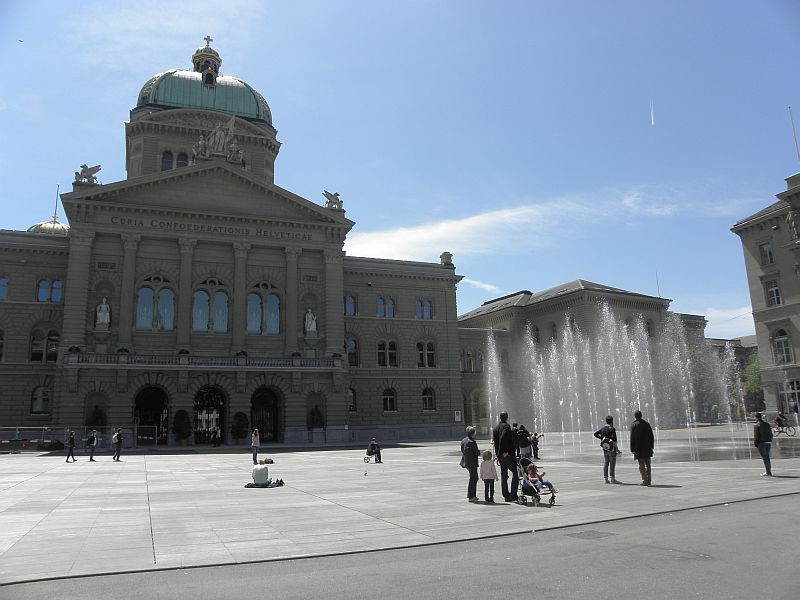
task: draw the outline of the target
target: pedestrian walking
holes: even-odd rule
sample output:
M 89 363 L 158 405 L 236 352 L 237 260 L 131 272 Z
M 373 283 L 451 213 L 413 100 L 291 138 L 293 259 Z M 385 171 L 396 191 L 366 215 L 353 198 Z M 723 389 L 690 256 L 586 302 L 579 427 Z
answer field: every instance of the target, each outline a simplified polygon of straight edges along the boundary
M 485 493 L 485 499 L 486 503 L 494 504 L 494 483 L 498 477 L 495 465 L 492 459 L 492 452 L 489 450 L 485 450 L 482 455 L 483 460 L 480 467 L 480 478 L 484 481 Z
M 648 422 L 643 419 L 641 411 L 637 410 L 634 414 L 635 419 L 630 428 L 630 449 L 639 465 L 639 469 L 642 479 L 641 485 L 646 486 L 651 486 L 651 459 L 653 455 L 654 443 L 654 437 L 652 428 Z
M 212 445 L 215 449 L 218 446 L 219 432 L 218 428 L 215 427 L 212 432 L 211 441 L 212 441 Z
M 68 437 L 66 447 L 67 445 L 67 452 L 66 463 L 70 462 L 70 457 L 72 457 L 72 462 L 76 461 L 74 454 L 75 442 L 75 432 L 70 430 Z
M 621 453 L 618 448 L 616 431 L 613 425 L 613 416 L 607 416 L 605 420 L 606 425 L 594 433 L 594 437 L 600 439 L 600 444 L 604 454 L 604 463 L 603 472 L 606 485 L 610 483 L 615 484 L 619 482 L 615 479 L 615 467 L 617 455 Z
M 771 425 L 762 419 L 762 415 L 760 412 L 755 414 L 756 420 L 754 427 L 754 444 L 758 451 L 765 465 L 765 472 L 760 476 L 772 476 L 770 455 L 771 443 L 773 436 Z
M 253 462 L 254 466 L 258 464 L 258 454 L 260 446 L 260 435 L 258 429 L 254 429 L 251 438 L 251 445 Z
M 516 447 L 514 438 L 510 427 L 507 422 L 508 417 L 508 413 L 504 411 L 499 414 L 500 421 L 493 430 L 493 444 L 496 456 L 501 468 L 501 489 L 505 502 L 516 502 L 517 496 L 519 482 L 516 465 Z M 511 474 L 511 488 L 508 487 L 508 477 L 509 471 Z
M 96 430 L 92 430 L 88 438 L 86 443 L 89 450 L 90 456 L 90 462 L 95 462 L 94 455 L 96 448 L 97 443 L 97 439 Z
M 114 433 L 112 437 L 112 443 L 114 447 L 114 452 L 113 461 L 120 461 L 121 449 L 122 451 L 123 437 L 122 431 L 120 428 L 116 428 Z
M 373 437 L 368 445 L 366 453 L 367 456 L 375 456 L 375 463 L 382 463 L 381 450 L 380 446 L 375 438 Z
M 540 437 L 544 436 L 534 431 L 530 437 L 532 452 L 533 450 L 533 455 L 535 460 L 539 460 L 539 443 Z
M 475 432 L 475 427 L 469 425 L 466 429 L 466 436 L 461 441 L 461 456 L 460 466 L 468 470 L 469 476 L 469 480 L 467 492 L 467 498 L 469 502 L 478 502 L 476 492 L 478 477 L 478 460 L 480 453 L 477 443 L 474 438 Z

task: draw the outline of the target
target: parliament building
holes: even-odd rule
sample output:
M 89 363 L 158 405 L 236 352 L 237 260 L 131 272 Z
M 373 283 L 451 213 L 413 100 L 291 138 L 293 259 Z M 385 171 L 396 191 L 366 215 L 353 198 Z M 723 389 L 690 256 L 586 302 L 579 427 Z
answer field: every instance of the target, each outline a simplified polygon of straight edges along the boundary
M 262 441 L 321 443 L 453 436 L 463 432 L 456 305 L 456 273 L 450 254 L 444 251 L 438 264 L 345 256 L 342 245 L 354 222 L 348 219 L 338 194 L 327 193 L 321 206 L 274 184 L 274 165 L 280 149 L 269 106 L 261 94 L 240 79 L 222 74 L 220 55 L 207 43 L 192 55 L 192 69 L 171 69 L 153 76 L 142 87 L 125 129 L 127 179 L 100 185 L 95 176 L 98 168 L 85 165 L 76 173 L 72 191 L 60 196 L 70 227 L 53 218 L 23 232 L 0 230 L 0 374 L 3 384 L 0 425 L 76 427 L 97 424 L 134 428 L 144 442 L 173 443 L 175 416 L 185 410 L 193 429 L 187 443 L 205 443 L 216 428 L 227 443 L 235 420 L 260 429 Z

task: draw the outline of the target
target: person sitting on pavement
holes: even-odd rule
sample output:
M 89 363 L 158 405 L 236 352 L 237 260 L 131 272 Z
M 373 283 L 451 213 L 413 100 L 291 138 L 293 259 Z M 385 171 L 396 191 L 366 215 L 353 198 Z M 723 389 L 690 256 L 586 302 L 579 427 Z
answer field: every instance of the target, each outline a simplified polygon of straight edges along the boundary
M 382 463 L 381 454 L 381 449 L 375 438 L 373 437 L 369 444 L 366 452 L 367 456 L 375 456 L 375 463 Z
M 257 465 L 254 466 L 252 473 L 253 483 L 249 483 L 244 487 L 262 487 L 266 488 L 283 486 L 284 484 L 282 479 L 278 479 L 274 482 L 269 476 L 269 468 L 264 459 L 260 459 Z

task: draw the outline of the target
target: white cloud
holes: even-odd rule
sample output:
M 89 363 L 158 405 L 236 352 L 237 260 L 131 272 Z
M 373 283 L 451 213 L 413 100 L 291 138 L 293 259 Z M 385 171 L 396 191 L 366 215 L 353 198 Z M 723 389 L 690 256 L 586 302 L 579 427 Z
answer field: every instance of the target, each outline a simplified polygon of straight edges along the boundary
M 678 208 L 676 204 L 666 201 L 662 198 L 658 198 L 647 196 L 641 191 L 633 191 L 624 195 L 622 201 L 623 205 L 630 211 L 639 214 L 656 217 L 668 216 L 674 214 Z
M 486 291 L 490 292 L 497 293 L 501 292 L 500 288 L 492 284 L 473 279 L 465 277 L 461 281 L 461 283 Z
M 456 257 L 456 263 L 459 255 L 491 253 L 506 254 L 533 247 L 539 247 L 549 244 L 556 236 L 562 240 L 565 233 L 563 225 L 572 224 L 598 217 L 601 213 L 596 207 L 584 202 L 571 199 L 562 199 L 490 211 L 458 219 L 448 219 L 428 222 L 406 227 L 398 227 L 381 231 L 352 233 L 347 239 L 345 249 L 349 255 L 372 256 L 405 260 L 437 260 L 440 252 L 450 250 Z
M 720 308 L 710 307 L 696 313 L 705 315 L 708 322 L 705 333 L 706 337 L 719 338 L 734 338 L 745 335 L 753 335 L 755 332 L 751 306 L 748 305 L 736 308 Z

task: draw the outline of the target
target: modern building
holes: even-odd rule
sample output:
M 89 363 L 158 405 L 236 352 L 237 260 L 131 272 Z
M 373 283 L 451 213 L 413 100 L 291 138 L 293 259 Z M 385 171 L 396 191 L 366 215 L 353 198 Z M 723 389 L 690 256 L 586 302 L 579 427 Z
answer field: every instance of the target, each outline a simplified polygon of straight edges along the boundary
M 800 396 L 800 365 L 797 354 L 797 343 L 800 338 L 800 234 L 800 173 L 786 179 L 787 189 L 777 195 L 778 201 L 735 224 L 731 231 L 739 236 L 742 245 L 754 319 L 766 410 L 773 413 L 780 409 L 797 413 Z
M 3 384 L 0 423 L 16 426 L 136 425 L 136 434 L 146 442 L 172 443 L 176 414 L 185 410 L 194 429 L 188 443 L 206 443 L 215 429 L 229 442 L 234 421 L 260 429 L 262 440 L 319 443 L 379 438 L 448 437 L 463 432 L 456 301 L 457 276 L 449 252 L 442 253 L 440 264 L 345 256 L 342 245 L 354 222 L 347 218 L 338 194 L 325 193 L 325 205 L 314 203 L 274 184 L 274 166 L 281 146 L 266 99 L 244 81 L 221 73 L 222 58 L 208 43 L 193 54 L 191 69 L 171 69 L 153 76 L 143 85 L 125 126 L 127 179 L 99 185 L 95 167 L 82 165 L 71 192 L 60 196 L 70 227 L 53 218 L 24 231 L 0 231 L 0 374 Z

